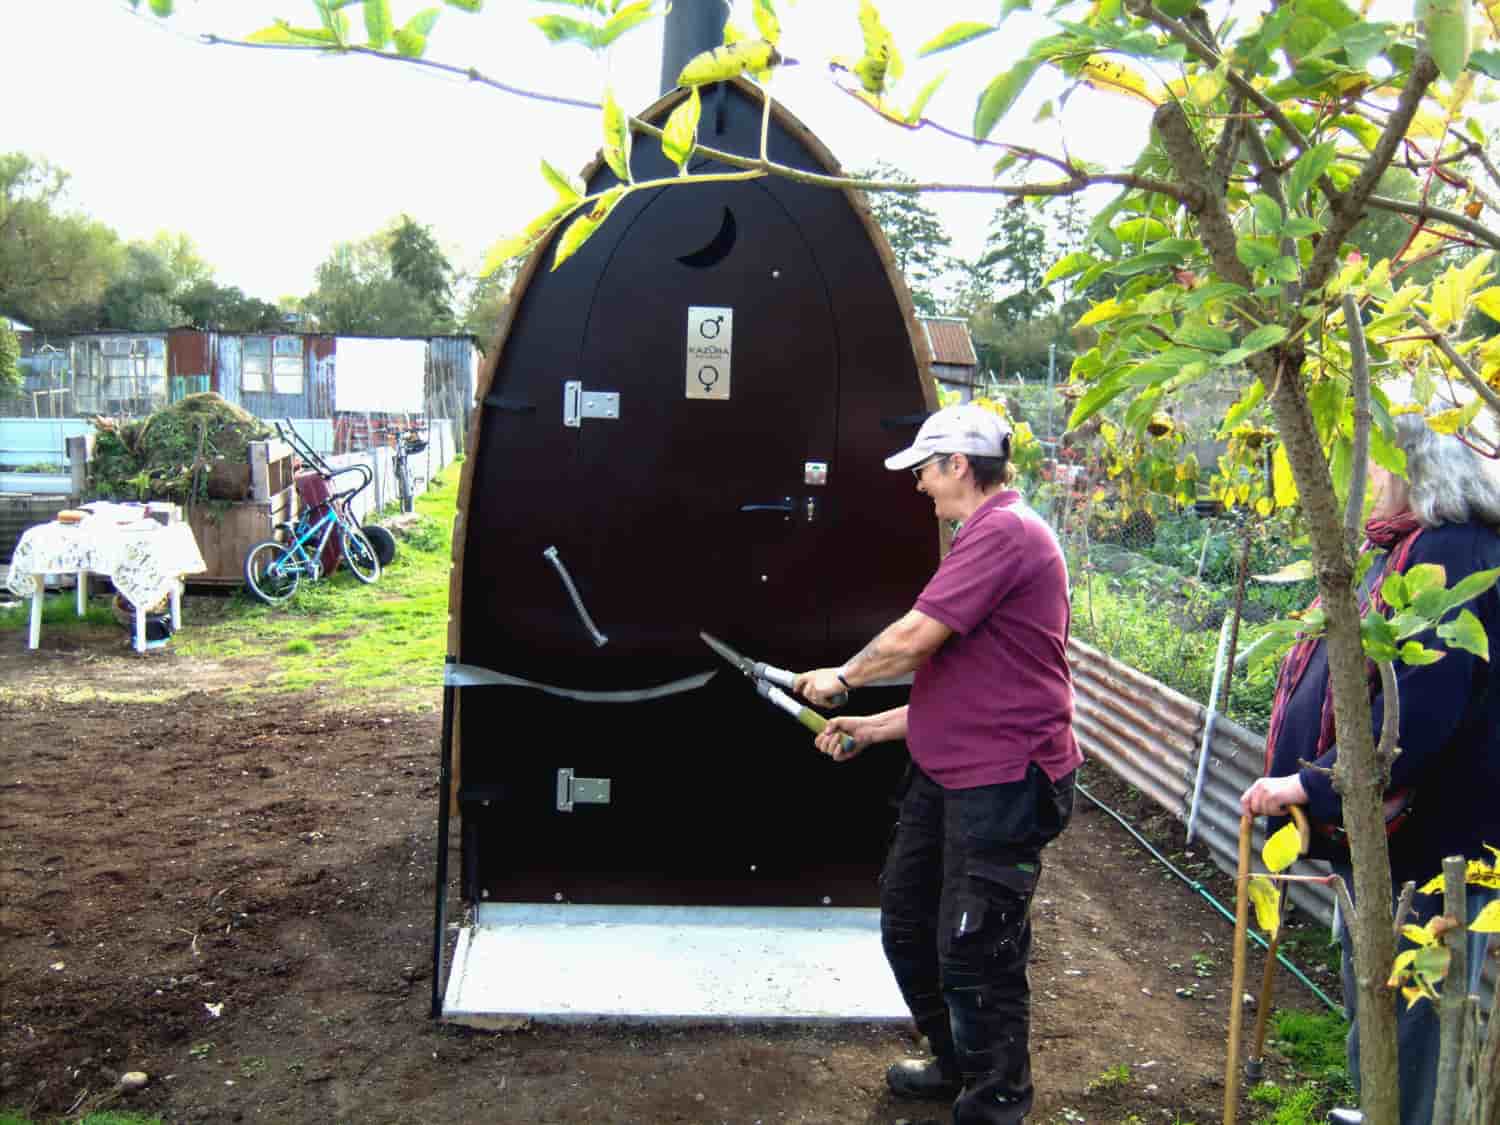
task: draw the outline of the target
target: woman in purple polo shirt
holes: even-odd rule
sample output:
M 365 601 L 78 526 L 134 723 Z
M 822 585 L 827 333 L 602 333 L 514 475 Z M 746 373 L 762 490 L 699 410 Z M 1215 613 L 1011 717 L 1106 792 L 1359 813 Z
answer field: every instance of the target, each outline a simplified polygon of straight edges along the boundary
M 887 1082 L 897 1095 L 953 1101 L 955 1124 L 1022 1121 L 1034 1101 L 1028 1048 L 1030 905 L 1041 869 L 1041 850 L 1064 829 L 1072 812 L 1075 769 L 1083 762 L 1072 733 L 1072 687 L 1066 653 L 1070 611 L 1066 565 L 1051 529 L 1008 486 L 1011 431 L 997 415 L 974 405 L 939 410 L 924 423 L 913 445 L 885 460 L 888 469 L 913 471 L 918 491 L 932 498 L 938 518 L 963 522 L 950 550 L 910 611 L 842 666 L 802 673 L 794 686 L 810 702 L 825 705 L 846 689 L 915 672 L 909 705 L 874 715 L 832 719 L 816 744 L 837 761 L 849 760 L 873 743 L 906 740 L 912 758 L 901 796 L 897 832 L 881 878 L 882 937 L 887 958 L 913 1016 L 936 1056 L 892 1065 Z

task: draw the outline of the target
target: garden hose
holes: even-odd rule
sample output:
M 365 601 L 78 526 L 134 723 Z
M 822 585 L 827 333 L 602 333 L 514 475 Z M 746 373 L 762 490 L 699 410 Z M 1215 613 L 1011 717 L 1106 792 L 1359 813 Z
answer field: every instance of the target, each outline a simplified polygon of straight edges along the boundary
M 1078 783 L 1076 790 L 1117 822 L 1157 860 L 1185 884 L 1202 897 L 1226 919 L 1233 923 L 1236 916 L 1211 895 L 1202 883 L 1189 877 L 1175 866 L 1138 832 L 1117 812 L 1092 795 L 1084 785 Z M 1336 1003 L 1283 954 L 1278 952 L 1275 957 L 1297 980 L 1303 984 L 1333 1012 L 1343 1015 L 1343 1007 Z M 1268 942 L 1258 933 L 1251 931 L 1250 937 L 1264 949 L 1268 948 Z

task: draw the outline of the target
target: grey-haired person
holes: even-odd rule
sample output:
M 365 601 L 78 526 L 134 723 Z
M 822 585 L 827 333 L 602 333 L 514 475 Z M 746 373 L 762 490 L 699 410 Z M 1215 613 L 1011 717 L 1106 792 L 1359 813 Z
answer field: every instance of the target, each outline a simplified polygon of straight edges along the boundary
M 912 1016 L 934 1051 L 933 1059 L 900 1061 L 888 1071 L 888 1084 L 897 1095 L 952 1101 L 957 1124 L 1021 1122 L 1034 1102 L 1029 1057 L 1030 904 L 1039 878 L 1044 847 L 1064 829 L 1072 813 L 1075 769 L 1083 762 L 1072 732 L 1072 690 L 1066 650 L 1070 618 L 1067 571 L 1052 529 L 1009 487 L 1011 430 L 998 415 L 972 404 L 941 409 L 925 421 L 912 445 L 886 459 L 886 468 L 914 472 L 917 491 L 931 498 L 939 519 L 962 522 L 950 549 L 910 610 L 843 665 L 800 674 L 794 688 L 816 705 L 871 682 L 914 673 L 909 705 L 873 715 L 835 717 L 817 741 L 818 749 L 843 762 L 875 743 L 906 741 L 912 760 L 900 792 L 897 830 L 880 879 L 883 947 Z
M 1479 619 L 1489 639 L 1490 661 L 1448 646 L 1432 632 L 1417 639 L 1445 654 L 1432 665 L 1398 665 L 1399 747 L 1386 797 L 1393 892 L 1410 879 L 1421 885 L 1440 872 L 1443 859 L 1451 855 L 1494 860 L 1485 845 L 1500 847 L 1500 592 L 1493 588 L 1465 607 Z M 1443 566 L 1449 586 L 1472 574 L 1500 566 L 1500 466 L 1457 438 L 1433 431 L 1418 413 L 1396 417 L 1396 442 L 1406 455 L 1406 478 L 1371 465 L 1372 503 L 1364 550 L 1378 552 L 1359 590 L 1362 614 L 1372 605 L 1389 614 L 1379 590 L 1385 577 L 1424 563 Z M 1299 642 L 1282 662 L 1268 735 L 1266 774 L 1241 795 L 1243 812 L 1277 816 L 1290 805 L 1303 805 L 1315 828 L 1313 855 L 1329 859 L 1348 880 L 1348 855 L 1342 844 L 1342 805 L 1328 772 L 1337 758 L 1326 650 L 1321 638 Z M 1423 1125 L 1431 1119 L 1439 1046 L 1438 1015 L 1431 1004 L 1398 1000 L 1398 1055 L 1402 1125 Z M 1342 930 L 1345 1006 L 1353 1021 L 1355 992 L 1350 935 L 1346 919 Z M 1454 986 L 1477 989 L 1486 935 L 1473 933 L 1470 940 L 1471 979 Z M 1385 717 L 1380 682 L 1372 667 L 1369 679 L 1375 737 L 1379 739 Z M 1441 894 L 1414 897 L 1412 921 L 1421 924 L 1441 910 Z M 1468 904 L 1471 919 L 1497 892 L 1470 886 Z M 1348 1046 L 1351 1075 L 1358 1081 L 1358 1027 L 1352 1024 Z

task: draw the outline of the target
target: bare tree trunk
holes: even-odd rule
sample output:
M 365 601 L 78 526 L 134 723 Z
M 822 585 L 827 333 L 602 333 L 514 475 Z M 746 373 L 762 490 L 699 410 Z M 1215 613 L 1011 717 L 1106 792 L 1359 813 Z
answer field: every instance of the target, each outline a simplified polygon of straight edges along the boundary
M 1300 377 L 1301 354 L 1290 352 L 1279 357 L 1284 367 L 1273 377 L 1271 403 L 1290 462 L 1310 536 L 1319 591 L 1326 616 L 1326 641 L 1335 712 L 1335 734 L 1339 753 L 1333 781 L 1343 800 L 1344 818 L 1352 853 L 1356 914 L 1348 920 L 1354 944 L 1360 1053 L 1361 1105 L 1369 1125 L 1394 1125 L 1399 1115 L 1395 1010 L 1386 982 L 1397 948 L 1391 922 L 1393 906 L 1383 804 L 1390 765 L 1377 757 L 1372 727 L 1366 661 L 1361 642 L 1358 607 L 1353 587 L 1354 561 L 1345 550 L 1343 522 Z

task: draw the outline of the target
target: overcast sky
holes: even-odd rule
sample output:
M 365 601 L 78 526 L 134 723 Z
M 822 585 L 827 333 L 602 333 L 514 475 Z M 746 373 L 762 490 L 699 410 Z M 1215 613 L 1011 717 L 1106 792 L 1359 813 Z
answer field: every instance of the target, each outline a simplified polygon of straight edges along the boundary
M 6 24 L 9 52 L 0 73 L 0 149 L 43 155 L 72 174 L 70 203 L 134 239 L 163 229 L 189 233 L 222 281 L 267 299 L 309 291 L 315 268 L 337 241 L 362 239 L 403 211 L 431 227 L 457 266 L 476 268 L 490 242 L 517 229 L 552 200 L 536 169 L 542 156 L 569 172 L 583 168 L 598 147 L 598 115 L 507 95 L 401 63 L 204 45 L 201 32 L 241 38 L 279 15 L 311 23 L 309 0 L 178 0 L 179 13 L 165 22 L 133 11 L 120 0 L 10 0 Z M 821 59 L 861 52 L 855 0 L 782 0 L 785 53 L 807 63 L 779 73 L 771 90 L 851 168 L 884 158 L 924 178 L 986 183 L 997 153 L 929 133 L 917 138 L 883 125 L 832 85 Z M 493 0 L 479 16 L 446 9 L 431 39 L 427 57 L 476 69 L 516 87 L 595 100 L 611 79 L 622 106 L 638 112 L 659 93 L 660 23 L 627 36 L 604 65 L 580 47 L 550 47 L 528 18 L 560 7 Z M 1144 140 L 1149 106 L 1084 90 L 1050 123 L 1030 124 L 1041 98 L 1062 88 L 1055 72 L 1041 72 L 1029 99 L 994 136 L 1060 150 L 1064 130 L 1072 153 L 1096 161 L 1126 162 Z M 953 71 L 927 115 L 963 131 L 969 127 L 978 90 L 1028 44 L 1041 22 L 1017 12 L 1001 32 L 966 50 L 909 62 L 899 97 L 908 103 L 927 77 L 944 68 Z M 919 44 L 957 20 L 993 20 L 995 0 L 887 0 L 882 11 L 900 43 Z M 962 253 L 980 247 L 995 197 L 931 196 Z M 394 0 L 397 22 L 433 1 Z

